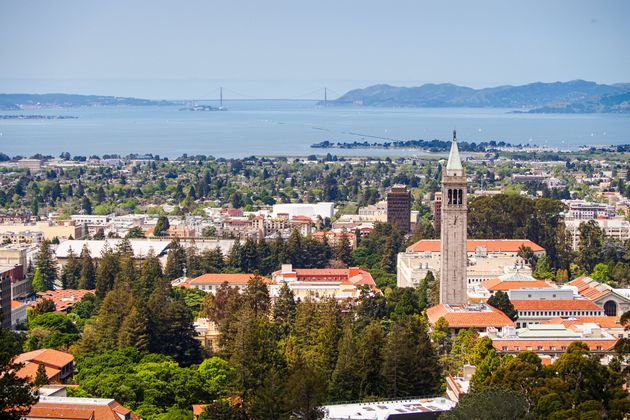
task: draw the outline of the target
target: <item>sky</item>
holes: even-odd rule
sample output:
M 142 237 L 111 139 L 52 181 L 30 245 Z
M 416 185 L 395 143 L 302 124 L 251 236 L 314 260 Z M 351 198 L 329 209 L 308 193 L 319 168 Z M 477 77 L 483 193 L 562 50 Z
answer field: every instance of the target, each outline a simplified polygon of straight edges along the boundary
M 0 92 L 55 92 L 181 99 L 218 97 L 218 87 L 223 85 L 225 98 L 321 98 L 325 86 L 333 98 L 350 89 L 380 83 L 406 86 L 444 82 L 476 87 L 583 79 L 604 83 L 630 82 L 630 1 L 597 0 L 460 1 L 334 0 L 220 0 L 192 1 L 134 0 L 130 1 L 54 0 L 0 0 Z

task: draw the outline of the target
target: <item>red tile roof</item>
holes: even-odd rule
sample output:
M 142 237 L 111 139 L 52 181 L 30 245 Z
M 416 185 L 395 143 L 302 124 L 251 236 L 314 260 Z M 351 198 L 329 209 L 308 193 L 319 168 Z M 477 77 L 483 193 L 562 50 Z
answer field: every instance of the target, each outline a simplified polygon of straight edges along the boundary
M 20 369 L 16 373 L 17 377 L 31 381 L 35 380 L 40 364 L 35 362 L 28 362 Z M 49 380 L 55 381 L 56 377 L 61 371 L 61 369 L 49 366 L 44 365 L 46 376 Z
M 141 418 L 114 400 L 110 400 L 85 398 L 77 398 L 49 397 L 42 399 L 32 407 L 25 419 L 62 419 L 85 420 L 119 420 L 125 416 L 128 415 L 131 420 L 139 420 Z
M 603 309 L 588 299 L 575 299 L 573 300 L 513 300 L 511 301 L 517 311 L 528 310 L 578 310 L 601 311 Z
M 521 339 L 515 340 L 493 339 L 493 347 L 498 351 L 525 351 L 530 347 L 533 352 L 542 351 L 564 351 L 563 347 L 567 348 L 572 342 L 581 341 L 588 345 L 591 351 L 611 351 L 617 342 L 617 339 L 595 339 L 581 338 L 579 339 L 535 339 L 529 340 Z M 601 345 L 601 350 L 596 349 Z M 537 348 L 542 346 L 542 350 Z M 504 350 L 503 347 L 508 347 Z
M 579 317 L 563 318 L 559 317 L 553 318 L 543 322 L 547 324 L 561 324 L 567 327 L 587 323 L 593 323 L 598 325 L 602 328 L 609 329 L 619 328 L 623 328 L 620 323 L 620 316 L 577 316 Z
M 545 281 L 541 280 L 527 281 L 504 281 L 498 278 L 493 278 L 482 282 L 481 285 L 485 287 L 488 291 L 499 291 L 516 290 L 526 288 L 550 288 L 554 287 Z
M 588 299 L 593 300 L 605 295 L 611 292 L 610 287 L 599 283 L 595 281 L 589 277 L 583 275 L 583 276 L 577 278 L 568 283 L 568 284 L 577 288 L 579 294 Z
M 501 311 L 489 305 L 485 305 L 487 309 L 482 311 L 467 310 L 455 311 L 451 310 L 449 305 L 440 304 L 427 309 L 426 313 L 429 320 L 430 324 L 434 324 L 438 321 L 440 317 L 444 317 L 448 323 L 450 328 L 484 328 L 493 327 L 500 328 L 506 326 L 514 326 L 514 322 Z
M 52 290 L 36 293 L 40 297 L 36 300 L 29 303 L 29 307 L 33 307 L 44 299 L 49 299 L 53 301 L 55 305 L 55 310 L 58 312 L 65 312 L 82 299 L 86 294 L 90 293 L 94 294 L 95 290 L 73 289 L 62 289 L 60 290 Z
M 41 349 L 21 354 L 15 357 L 14 362 L 18 363 L 35 362 L 62 369 L 61 368 L 74 361 L 74 357 L 72 354 L 52 349 Z
M 533 252 L 540 252 L 545 250 L 541 246 L 529 240 L 523 239 L 516 239 L 512 240 L 508 239 L 503 240 L 495 239 L 497 240 L 491 239 L 487 240 L 467 240 L 467 252 L 471 253 L 475 252 L 477 247 L 485 247 L 488 252 L 518 252 L 521 245 L 531 248 Z M 433 252 L 440 252 L 440 240 L 420 240 L 407 248 L 407 252 L 424 252 L 428 251 Z
M 14 300 L 12 300 L 11 303 L 11 309 L 14 310 L 15 310 L 27 304 Z
M 208 273 L 192 279 L 188 282 L 190 285 L 207 284 L 216 284 L 220 285 L 226 282 L 229 284 L 246 284 L 249 280 L 255 276 L 255 274 L 240 274 L 242 273 L 234 274 Z M 268 278 L 262 277 L 264 283 L 269 283 L 272 281 Z

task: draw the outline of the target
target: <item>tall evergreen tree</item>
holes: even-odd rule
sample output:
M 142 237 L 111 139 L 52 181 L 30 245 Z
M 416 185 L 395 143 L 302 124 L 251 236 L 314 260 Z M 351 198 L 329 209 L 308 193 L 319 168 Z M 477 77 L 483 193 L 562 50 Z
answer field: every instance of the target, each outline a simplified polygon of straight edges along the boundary
M 297 229 L 294 229 L 291 234 L 286 244 L 286 257 L 287 261 L 291 263 L 293 267 L 298 268 L 303 267 L 303 263 L 304 255 L 302 244 L 302 237 L 300 233 Z
M 361 375 L 360 386 L 360 394 L 361 398 L 372 397 L 384 395 L 384 391 L 383 387 L 384 381 L 381 373 L 383 361 L 383 350 L 385 343 L 385 333 L 380 322 L 375 319 L 362 331 L 358 339 L 357 350 L 360 360 L 360 371 Z
M 79 281 L 81 269 L 80 263 L 71 247 L 68 252 L 68 256 L 66 260 L 66 263 L 62 270 L 61 281 L 62 279 L 62 287 L 65 289 L 77 289 Z
M 133 347 L 142 352 L 147 352 L 149 348 L 148 319 L 146 313 L 147 309 L 143 308 L 139 310 L 137 305 L 133 305 L 132 309 L 122 322 L 118 337 L 118 348 Z
M 241 270 L 242 250 L 242 246 L 238 237 L 234 242 L 232 246 L 228 255 L 228 259 L 227 264 L 229 268 L 237 270 Z
M 78 285 L 80 289 L 85 289 L 90 290 L 95 289 L 95 269 L 94 264 L 87 245 L 84 245 L 81 252 L 80 257 L 80 276 L 79 280 Z
M 282 337 L 286 337 L 289 333 L 295 319 L 296 313 L 296 304 L 294 294 L 287 284 L 288 283 L 283 283 L 279 290 L 278 296 L 274 302 L 272 314 L 273 314 L 273 320 Z
M 257 246 L 255 241 L 250 237 L 248 237 L 245 242 L 242 248 L 239 270 L 244 273 L 251 273 L 259 271 L 259 265 L 257 251 Z
M 256 247 L 257 251 L 258 269 L 259 273 L 263 275 L 269 275 L 278 267 L 274 258 L 271 247 L 265 239 L 265 238 L 261 236 L 257 243 Z
M 386 395 L 390 397 L 401 397 L 419 395 L 427 395 L 435 393 L 439 387 L 440 370 L 436 355 L 427 333 L 425 324 L 415 316 L 406 316 L 394 322 L 392 329 L 389 335 L 385 346 L 382 373 L 385 381 Z
M 96 272 L 95 291 L 97 298 L 102 299 L 104 298 L 107 292 L 113 288 L 118 273 L 120 269 L 119 262 L 119 258 L 117 254 L 107 246 L 103 250 Z
M 26 378 L 17 377 L 17 372 L 24 366 L 21 364 L 14 363 L 15 357 L 23 351 L 22 346 L 23 342 L 19 335 L 6 328 L 0 327 L 0 409 L 1 417 L 8 420 L 20 420 L 30 411 L 30 407 L 37 402 L 36 391 Z
M 169 249 L 170 247 L 167 257 L 167 261 L 165 266 L 164 273 L 165 277 L 172 280 L 180 277 L 184 275 L 184 271 L 186 264 L 186 254 L 177 237 L 170 242 Z
M 50 248 L 50 241 L 45 240 L 40 243 L 39 251 L 35 258 L 35 269 L 39 272 L 41 280 L 45 288 L 44 290 L 50 290 L 54 289 L 54 286 L 57 275 L 56 263 L 53 259 L 52 252 Z
M 192 278 L 197 277 L 203 274 L 201 259 L 198 252 L 197 247 L 193 244 L 185 249 L 186 255 L 186 276 Z
M 225 266 L 225 259 L 221 249 L 218 245 L 215 249 L 211 250 L 207 250 L 202 253 L 201 258 L 201 269 L 203 273 L 221 273 Z
M 361 374 L 360 369 L 361 367 L 356 344 L 351 325 L 345 325 L 343 332 L 338 345 L 338 354 L 335 368 L 332 374 L 328 392 L 330 399 L 340 401 L 352 401 L 359 399 L 361 388 Z
M 159 260 L 155 255 L 153 248 L 150 248 L 147 255 L 144 260 L 140 272 L 140 280 L 137 284 L 137 295 L 143 299 L 147 299 L 153 291 L 157 283 L 159 283 L 163 276 L 161 265 Z
M 344 232 L 339 240 L 337 245 L 335 247 L 333 258 L 337 260 L 341 261 L 348 266 L 352 265 L 352 249 L 350 241 L 345 232 Z
M 153 235 L 156 236 L 167 236 L 168 234 L 168 230 L 170 227 L 169 220 L 167 216 L 159 216 L 159 217 L 153 231 Z

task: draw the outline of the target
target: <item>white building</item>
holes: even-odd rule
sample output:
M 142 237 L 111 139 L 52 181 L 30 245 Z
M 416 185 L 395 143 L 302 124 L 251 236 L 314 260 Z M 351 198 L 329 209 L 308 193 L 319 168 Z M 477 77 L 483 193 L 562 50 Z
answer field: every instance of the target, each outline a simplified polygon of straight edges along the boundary
M 602 217 L 607 218 L 615 218 L 615 206 L 602 203 L 588 202 L 577 200 L 568 200 L 564 202 L 570 207 L 567 213 L 567 219 L 584 220 L 590 220 Z
M 611 219 L 594 219 L 606 237 L 614 238 L 623 241 L 630 239 L 630 223 L 622 218 L 615 218 Z M 573 249 L 577 249 L 580 239 L 580 235 L 579 228 L 581 224 L 586 222 L 583 220 L 565 220 L 565 225 L 567 230 L 571 236 Z
M 313 204 L 301 203 L 297 203 L 273 204 L 272 216 L 275 218 L 282 214 L 286 214 L 291 219 L 297 216 L 305 216 L 311 218 L 321 217 L 322 219 L 331 218 L 334 214 L 334 203 L 330 202 L 322 202 Z

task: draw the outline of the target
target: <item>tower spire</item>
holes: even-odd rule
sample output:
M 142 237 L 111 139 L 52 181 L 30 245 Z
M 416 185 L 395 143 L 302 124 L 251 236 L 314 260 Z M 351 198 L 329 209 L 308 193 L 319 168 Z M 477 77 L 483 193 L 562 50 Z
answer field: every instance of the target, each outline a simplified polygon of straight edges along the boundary
M 457 143 L 456 135 L 456 131 L 454 129 L 453 133 L 453 137 L 450 150 L 448 161 L 446 167 L 447 171 L 463 171 L 463 169 Z

